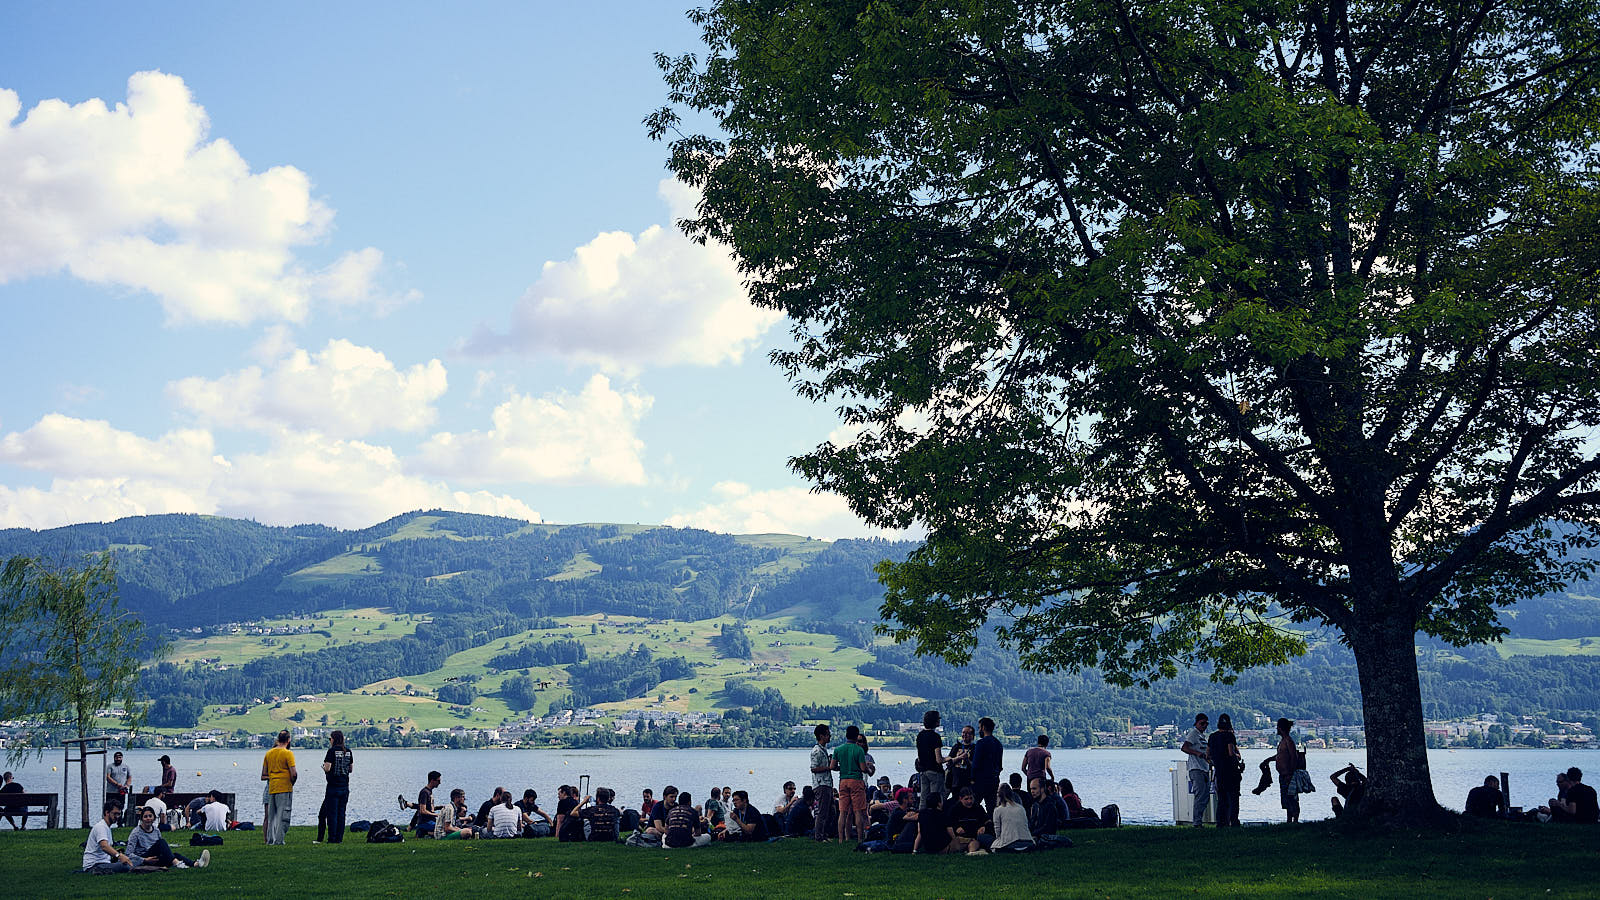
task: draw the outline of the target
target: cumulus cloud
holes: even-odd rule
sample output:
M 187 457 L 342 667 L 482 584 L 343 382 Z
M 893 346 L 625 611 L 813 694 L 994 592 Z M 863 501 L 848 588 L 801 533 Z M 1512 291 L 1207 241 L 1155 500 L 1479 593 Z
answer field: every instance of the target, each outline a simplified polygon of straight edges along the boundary
M 482 330 L 466 343 L 465 351 L 479 355 L 502 353 L 553 354 L 613 371 L 632 371 L 646 365 L 738 363 L 782 315 L 750 305 L 736 265 L 724 247 L 693 243 L 673 225 L 654 225 L 635 236 L 625 232 L 603 232 L 564 261 L 545 262 L 541 275 L 516 304 L 508 333 Z M 676 218 L 692 214 L 695 196 L 689 188 L 671 179 L 661 182 L 660 193 Z
M 638 424 L 653 402 L 651 396 L 615 390 L 606 375 L 595 374 L 577 395 L 563 392 L 540 397 L 515 394 L 494 409 L 491 429 L 457 434 L 441 431 L 419 447 L 418 460 L 425 471 L 470 483 L 531 482 L 574 484 L 643 484 L 646 479 L 641 455 L 645 446 L 636 434 Z
M 391 448 L 312 433 L 280 433 L 267 450 L 228 457 L 216 452 L 209 432 L 183 429 L 152 440 L 117 429 L 108 423 L 51 414 L 28 429 L 0 437 L 0 462 L 50 473 L 54 477 L 47 488 L 0 486 L 0 527 L 46 528 L 85 521 L 102 521 L 132 515 L 184 512 L 250 517 L 273 525 L 315 521 L 343 527 L 363 527 L 407 510 L 437 507 L 538 521 L 540 516 L 521 500 L 506 495 L 453 489 L 446 482 L 413 475 Z
M 180 77 L 150 70 L 129 77 L 126 102 L 109 107 L 99 98 L 72 105 L 56 99 L 41 101 L 19 121 L 21 102 L 16 92 L 0 88 L 0 241 L 0 283 L 62 271 L 91 282 L 149 292 L 159 298 L 170 319 L 241 323 L 261 319 L 301 320 L 314 302 L 337 304 L 388 302 L 374 283 L 384 257 L 374 248 L 350 252 L 323 270 L 308 269 L 296 259 L 295 250 L 325 236 L 334 212 L 312 196 L 309 176 L 289 165 L 256 172 L 225 139 L 208 140 L 209 119 Z
M 170 383 L 167 391 L 179 405 L 215 425 L 271 431 L 280 428 L 309 429 L 339 437 L 358 437 L 384 430 L 414 431 L 432 425 L 438 413 L 434 404 L 447 390 L 447 371 L 438 359 L 400 370 L 380 351 L 340 339 L 331 341 L 315 355 L 301 349 L 289 349 L 266 369 L 254 365 L 216 379 L 193 377 Z
M 911 532 L 875 529 L 860 520 L 850 509 L 842 497 L 827 493 L 814 493 L 803 487 L 791 487 L 757 491 L 742 483 L 729 481 L 716 484 L 713 489 L 720 499 L 696 510 L 669 517 L 664 524 L 674 527 L 690 527 L 729 533 L 776 533 L 795 534 L 824 539 L 871 537 L 903 538 L 917 536 Z

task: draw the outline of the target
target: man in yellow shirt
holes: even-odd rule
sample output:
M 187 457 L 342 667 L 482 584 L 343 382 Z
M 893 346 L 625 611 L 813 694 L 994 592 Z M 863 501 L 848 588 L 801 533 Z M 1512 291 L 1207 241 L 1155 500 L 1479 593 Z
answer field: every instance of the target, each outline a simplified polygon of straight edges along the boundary
M 268 800 L 264 827 L 265 843 L 284 845 L 292 808 L 293 786 L 298 776 L 293 753 L 289 748 L 291 738 L 288 730 L 278 733 L 276 745 L 265 754 L 260 779 L 267 782 Z

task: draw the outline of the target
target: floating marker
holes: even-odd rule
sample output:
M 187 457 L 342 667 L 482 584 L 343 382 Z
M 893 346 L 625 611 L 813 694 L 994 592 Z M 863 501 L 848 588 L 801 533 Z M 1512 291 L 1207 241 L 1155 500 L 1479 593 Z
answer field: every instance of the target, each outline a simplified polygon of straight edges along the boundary
M 749 770 L 748 774 L 752 774 L 753 776 L 753 769 Z
M 233 767 L 237 767 L 237 762 L 232 763 Z
M 202 773 L 200 771 L 196 771 L 195 776 L 198 777 L 202 777 Z

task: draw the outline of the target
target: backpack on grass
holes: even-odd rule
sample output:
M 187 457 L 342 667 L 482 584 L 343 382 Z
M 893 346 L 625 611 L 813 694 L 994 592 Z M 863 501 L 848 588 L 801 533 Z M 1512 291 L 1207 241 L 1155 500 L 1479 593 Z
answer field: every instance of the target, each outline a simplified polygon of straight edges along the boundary
M 192 834 L 189 842 L 191 846 L 219 846 L 224 843 L 223 838 L 220 834 L 208 834 L 197 832 Z
M 379 820 L 372 822 L 367 832 L 366 841 L 370 843 L 398 843 L 403 842 L 403 836 L 398 827 L 386 820 Z

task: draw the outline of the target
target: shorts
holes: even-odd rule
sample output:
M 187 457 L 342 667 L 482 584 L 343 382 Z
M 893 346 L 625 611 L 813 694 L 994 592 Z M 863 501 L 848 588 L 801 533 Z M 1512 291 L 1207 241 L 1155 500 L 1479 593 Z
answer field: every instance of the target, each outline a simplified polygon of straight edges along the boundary
M 840 779 L 839 798 L 840 810 L 847 813 L 866 812 L 868 808 L 865 784 L 864 780 L 854 779 Z

